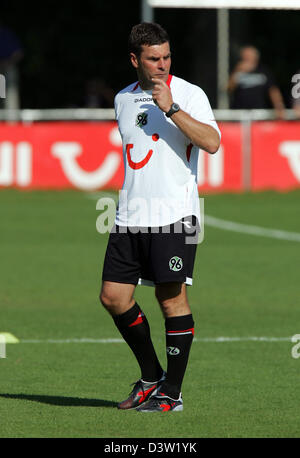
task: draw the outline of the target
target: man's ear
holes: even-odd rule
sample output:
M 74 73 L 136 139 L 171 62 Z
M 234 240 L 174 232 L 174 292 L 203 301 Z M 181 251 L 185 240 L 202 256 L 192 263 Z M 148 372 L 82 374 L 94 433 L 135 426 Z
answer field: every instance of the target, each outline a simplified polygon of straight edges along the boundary
M 133 66 L 133 67 L 137 69 L 139 65 L 138 64 L 138 60 L 137 56 L 133 53 L 130 53 L 130 59 Z

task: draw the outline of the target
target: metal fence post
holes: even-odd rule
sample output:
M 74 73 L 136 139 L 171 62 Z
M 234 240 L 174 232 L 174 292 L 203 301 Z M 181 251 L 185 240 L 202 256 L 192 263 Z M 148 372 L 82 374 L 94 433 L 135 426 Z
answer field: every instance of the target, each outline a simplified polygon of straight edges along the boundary
M 252 160 L 251 156 L 252 148 L 252 139 L 251 135 L 252 129 L 252 121 L 250 115 L 241 120 L 241 132 L 242 140 L 241 138 L 242 160 L 242 186 L 244 191 L 248 191 L 251 190 L 251 178 Z

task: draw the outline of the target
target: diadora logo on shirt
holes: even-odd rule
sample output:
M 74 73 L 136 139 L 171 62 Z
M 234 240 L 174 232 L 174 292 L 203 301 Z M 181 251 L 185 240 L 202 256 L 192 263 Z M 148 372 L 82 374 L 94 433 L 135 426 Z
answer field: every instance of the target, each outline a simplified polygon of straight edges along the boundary
M 144 97 L 142 98 L 138 98 L 134 99 L 134 103 L 141 102 L 148 102 L 153 101 L 153 98 L 151 97 Z
M 146 125 L 148 121 L 147 122 L 148 114 L 144 112 L 137 114 L 136 122 L 136 126 L 141 127 L 141 128 Z

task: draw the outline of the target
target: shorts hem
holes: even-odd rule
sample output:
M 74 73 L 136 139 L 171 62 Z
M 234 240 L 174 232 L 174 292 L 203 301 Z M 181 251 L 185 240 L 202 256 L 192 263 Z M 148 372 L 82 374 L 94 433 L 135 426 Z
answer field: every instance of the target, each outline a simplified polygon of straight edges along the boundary
M 154 282 L 152 280 L 142 279 L 144 278 L 139 278 L 138 283 L 138 285 L 144 286 L 148 286 L 153 287 L 155 286 Z
M 136 281 L 126 280 L 117 278 L 107 277 L 102 277 L 102 281 L 108 281 L 112 282 L 128 284 L 132 284 L 136 286 L 139 283 Z
M 144 278 L 139 278 L 138 283 L 138 285 L 143 286 L 149 286 L 153 287 L 156 285 L 167 283 L 183 283 L 187 285 L 188 286 L 192 286 L 193 282 L 193 279 L 190 277 L 186 277 L 186 279 L 184 280 L 180 280 L 171 279 L 159 281 L 154 282 L 153 280 L 143 279 Z

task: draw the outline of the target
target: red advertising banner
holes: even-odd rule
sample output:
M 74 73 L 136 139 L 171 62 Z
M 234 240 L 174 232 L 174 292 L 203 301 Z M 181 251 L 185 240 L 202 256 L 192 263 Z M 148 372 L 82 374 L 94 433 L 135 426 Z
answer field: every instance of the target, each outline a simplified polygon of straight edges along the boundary
M 77 122 L 53 122 L 55 123 L 18 124 L 12 125 L 1 123 L 0 128 L 0 186 L 11 186 L 40 189 L 45 188 L 76 188 L 90 190 L 110 187 L 118 189 L 122 185 L 123 179 L 122 151 L 119 133 L 115 122 L 95 123 Z
M 252 148 L 251 157 L 251 163 L 252 167 L 251 174 L 251 189 L 256 190 L 269 189 L 286 190 L 300 186 L 300 123 L 291 121 L 279 121 L 275 122 L 255 122 L 252 124 L 251 141 Z
M 124 172 L 121 141 L 116 122 L 44 122 L 28 124 L 17 123 L 13 124 L 0 123 L 0 187 L 15 187 L 27 189 L 75 188 L 88 191 L 99 189 L 118 189 L 122 187 Z M 253 122 L 251 129 L 251 144 L 248 149 L 251 153 L 251 190 L 267 189 L 289 189 L 300 185 L 300 122 L 277 121 L 279 122 Z M 244 190 L 243 175 L 243 131 L 240 123 L 226 122 L 219 124 L 222 134 L 221 147 L 214 156 L 200 150 L 198 168 L 198 183 L 200 192 L 213 191 L 240 191 Z
M 198 167 L 198 183 L 199 191 L 240 191 L 243 189 L 242 176 L 242 149 L 241 127 L 240 123 L 218 123 L 222 135 L 220 148 L 217 153 L 212 155 L 201 150 L 199 154 Z
M 10 186 L 29 189 L 76 188 L 86 190 L 105 189 L 118 189 L 122 187 L 124 172 L 121 141 L 116 122 L 42 122 L 44 123 L 23 124 L 19 123 L 13 124 L 0 123 L 0 186 Z M 242 190 L 241 173 L 241 131 L 239 123 L 226 123 L 221 125 L 222 135 L 222 144 L 219 151 L 216 155 L 210 155 L 201 151 L 199 157 L 199 169 L 198 180 L 200 190 Z

